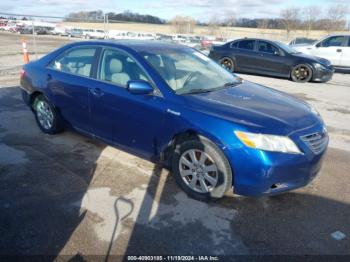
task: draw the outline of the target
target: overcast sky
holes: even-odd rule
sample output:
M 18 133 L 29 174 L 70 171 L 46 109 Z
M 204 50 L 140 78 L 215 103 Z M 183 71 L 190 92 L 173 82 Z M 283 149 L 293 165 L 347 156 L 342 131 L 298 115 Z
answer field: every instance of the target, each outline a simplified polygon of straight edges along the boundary
M 28 0 L 0 0 L 0 12 L 42 15 L 57 16 L 63 16 L 71 12 L 83 10 L 83 11 L 100 10 L 107 12 L 120 12 L 127 10 L 144 14 L 151 14 L 166 19 L 170 19 L 176 15 L 188 15 L 193 17 L 202 21 L 207 21 L 214 17 L 233 12 L 240 17 L 256 18 L 277 17 L 282 9 L 291 6 L 295 6 L 302 7 L 308 5 L 316 5 L 320 7 L 324 7 L 337 2 L 350 5 L 350 0 L 121 0 Z

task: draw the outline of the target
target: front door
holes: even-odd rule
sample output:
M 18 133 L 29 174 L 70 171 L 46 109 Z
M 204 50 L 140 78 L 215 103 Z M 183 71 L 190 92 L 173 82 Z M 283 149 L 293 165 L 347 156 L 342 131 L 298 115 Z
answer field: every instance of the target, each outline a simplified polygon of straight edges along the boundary
M 282 55 L 280 49 L 276 46 L 268 42 L 264 41 L 258 41 L 257 46 L 257 54 L 256 61 L 255 66 L 256 64 L 256 69 L 266 72 L 267 74 L 280 75 L 289 75 L 290 67 L 286 57 Z
M 102 53 L 96 84 L 89 91 L 92 119 L 93 131 L 96 136 L 121 147 L 130 152 L 149 158 L 153 156 L 156 150 L 156 137 L 162 132 L 166 103 L 162 96 L 157 94 L 145 95 L 141 95 L 131 94 L 126 88 L 128 81 L 135 80 L 142 80 L 151 82 L 148 76 L 139 64 L 127 52 L 117 49 L 105 49 Z
M 340 65 L 343 67 L 349 67 L 350 69 L 350 36 L 348 36 L 346 41 L 345 46 L 342 47 L 342 53 Z
M 345 40 L 345 36 L 332 36 L 325 39 L 321 42 L 317 44 L 316 45 L 311 51 L 311 54 L 315 56 L 321 57 L 327 59 L 331 62 L 331 64 L 335 66 L 339 66 L 341 62 L 341 58 L 342 54 L 343 44 Z

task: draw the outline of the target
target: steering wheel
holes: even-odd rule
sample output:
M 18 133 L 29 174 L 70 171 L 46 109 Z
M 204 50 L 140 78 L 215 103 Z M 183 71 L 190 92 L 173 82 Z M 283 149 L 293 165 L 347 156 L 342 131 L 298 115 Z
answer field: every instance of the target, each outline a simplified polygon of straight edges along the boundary
M 201 76 L 201 73 L 197 71 L 193 71 L 195 72 L 192 72 L 189 74 L 184 82 L 183 87 L 184 89 L 187 85 L 188 84 L 189 84 L 192 79 L 199 76 L 200 74 Z

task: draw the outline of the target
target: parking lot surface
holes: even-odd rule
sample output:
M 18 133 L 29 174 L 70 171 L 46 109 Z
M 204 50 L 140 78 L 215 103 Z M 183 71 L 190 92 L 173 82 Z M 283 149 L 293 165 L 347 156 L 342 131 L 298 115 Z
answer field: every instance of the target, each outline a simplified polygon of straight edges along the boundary
M 160 166 L 146 161 L 79 134 L 69 131 L 53 136 L 43 134 L 36 125 L 33 114 L 22 102 L 18 81 L 21 59 L 17 44 L 20 37 L 15 35 L 1 34 L 0 49 L 0 177 L 0 254 L 24 254 L 67 255 L 67 258 L 99 254 L 101 259 L 115 254 L 122 258 L 124 254 L 153 255 L 175 254 L 180 255 L 200 254 L 211 255 L 269 255 L 283 254 L 300 255 L 311 254 L 350 255 L 350 106 L 350 74 L 336 73 L 330 82 L 300 84 L 284 79 L 240 74 L 247 81 L 251 81 L 277 89 L 298 97 L 313 105 L 323 117 L 330 133 L 330 144 L 323 167 L 318 177 L 309 186 L 279 196 L 258 198 L 247 198 L 229 194 L 221 200 L 205 203 L 188 198 L 179 188 L 168 171 Z M 68 41 L 49 37 L 38 37 L 37 44 L 44 53 Z

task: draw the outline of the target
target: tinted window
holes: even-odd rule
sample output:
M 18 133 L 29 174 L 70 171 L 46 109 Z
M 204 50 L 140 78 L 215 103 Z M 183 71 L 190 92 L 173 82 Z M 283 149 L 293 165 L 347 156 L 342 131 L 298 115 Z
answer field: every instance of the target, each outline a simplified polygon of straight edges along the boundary
M 92 64 L 94 60 L 94 56 L 97 48 L 74 48 L 58 58 L 52 62 L 51 67 L 52 68 L 60 71 L 84 76 L 89 77 L 91 72 Z
M 253 40 L 243 40 L 239 42 L 238 47 L 241 49 L 254 50 L 254 45 L 255 41 Z
M 231 43 L 230 47 L 233 48 L 238 48 L 238 42 L 235 42 Z
M 258 51 L 261 52 L 273 54 L 279 53 L 279 50 L 273 45 L 267 42 L 263 41 L 259 41 L 258 44 Z
M 349 46 L 350 48 L 350 37 L 348 37 L 348 42 L 347 46 Z
M 342 46 L 342 44 L 344 40 L 345 37 L 343 36 L 333 36 L 335 37 L 330 37 L 326 39 L 322 42 L 322 47 L 338 46 Z
M 100 70 L 100 74 L 99 75 L 100 79 L 106 81 L 114 83 L 120 86 L 126 87 L 128 81 L 133 80 L 142 80 L 147 81 L 149 80 L 144 72 L 140 67 L 134 60 L 134 59 L 129 56 L 125 53 L 120 51 L 114 50 L 105 50 L 103 54 Z

